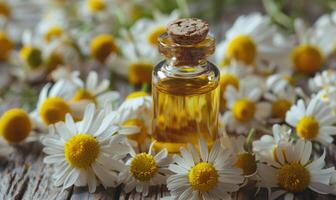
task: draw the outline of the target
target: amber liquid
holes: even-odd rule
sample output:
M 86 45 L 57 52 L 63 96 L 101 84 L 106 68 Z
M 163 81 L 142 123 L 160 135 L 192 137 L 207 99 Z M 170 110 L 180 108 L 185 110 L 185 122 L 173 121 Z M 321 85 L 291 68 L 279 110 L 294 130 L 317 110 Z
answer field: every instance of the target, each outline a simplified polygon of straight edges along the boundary
M 217 137 L 218 127 L 219 93 L 218 82 L 210 82 L 206 77 L 200 77 L 198 78 L 185 79 L 181 78 L 166 78 L 153 85 L 154 114 L 153 123 L 153 137 L 156 141 L 155 146 L 158 149 L 167 148 L 170 153 L 174 153 L 179 152 L 179 148 L 189 143 L 191 143 L 197 146 L 200 138 L 203 137 L 210 146 Z

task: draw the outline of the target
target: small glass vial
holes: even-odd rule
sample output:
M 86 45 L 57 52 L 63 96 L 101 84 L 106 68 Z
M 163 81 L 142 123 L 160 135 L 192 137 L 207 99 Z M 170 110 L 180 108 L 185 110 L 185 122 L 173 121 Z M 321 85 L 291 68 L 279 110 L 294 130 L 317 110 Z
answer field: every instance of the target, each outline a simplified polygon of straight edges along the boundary
M 217 137 L 218 127 L 219 103 L 219 76 L 219 71 L 215 65 L 206 60 L 215 50 L 215 41 L 213 37 L 208 34 L 208 24 L 201 20 L 193 18 L 177 20 L 168 25 L 167 32 L 159 37 L 159 51 L 166 59 L 158 64 L 154 69 L 153 74 L 152 88 L 153 98 L 153 137 L 156 142 L 154 147 L 157 149 L 167 148 L 170 153 L 178 153 L 180 147 L 185 145 L 191 143 L 197 146 L 200 138 L 204 138 L 210 147 Z

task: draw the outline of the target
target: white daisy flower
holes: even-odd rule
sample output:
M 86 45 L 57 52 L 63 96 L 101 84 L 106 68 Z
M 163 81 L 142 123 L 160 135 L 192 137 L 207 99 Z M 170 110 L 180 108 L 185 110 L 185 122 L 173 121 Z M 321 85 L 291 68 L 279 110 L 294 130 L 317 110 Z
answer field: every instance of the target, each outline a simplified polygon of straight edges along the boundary
M 262 96 L 262 91 L 258 85 L 247 82 L 242 82 L 238 91 L 233 87 L 229 85 L 226 91 L 225 96 L 227 101 L 227 105 L 229 110 L 224 113 L 222 120 L 224 120 L 223 124 L 226 124 L 226 127 L 229 132 L 236 132 L 242 134 L 246 134 L 251 128 L 255 128 L 263 122 L 265 118 L 269 115 L 270 111 L 270 107 L 269 103 L 265 102 L 259 102 Z
M 123 131 L 121 127 L 113 125 L 111 122 L 114 118 L 114 112 L 110 115 L 105 116 L 103 111 L 96 113 L 94 104 L 89 104 L 86 109 L 83 120 L 76 124 L 71 116 L 67 113 L 65 122 L 61 122 L 49 127 L 50 131 L 49 135 L 43 138 L 42 142 L 45 147 L 43 150 L 47 155 L 44 159 L 45 163 L 53 165 L 54 169 L 53 179 L 56 186 L 61 186 L 65 189 L 74 186 L 89 186 L 89 192 L 94 192 L 100 183 L 105 187 L 115 187 L 118 183 L 118 173 L 125 170 L 125 164 L 120 160 L 127 155 L 129 148 L 125 141 L 124 137 L 117 132 Z
M 151 186 L 155 186 L 166 185 L 167 173 L 169 173 L 168 166 L 171 162 L 171 160 L 166 149 L 162 150 L 156 154 L 152 149 L 152 144 L 148 153 L 144 153 L 146 152 L 136 154 L 136 152 L 132 149 L 130 152 L 131 157 L 126 162 L 127 170 L 120 174 L 120 178 L 124 186 L 123 188 L 126 193 L 128 193 L 135 189 L 138 192 L 144 195 L 148 195 L 150 185 Z
M 124 77 L 127 77 L 130 83 L 135 85 L 146 84 L 150 84 L 152 79 L 152 72 L 156 64 L 160 61 L 160 57 L 158 52 L 156 48 L 152 48 L 146 49 L 143 43 L 138 42 L 138 35 L 134 35 L 133 38 L 134 40 L 118 40 L 118 46 L 123 47 L 119 49 L 121 54 L 113 57 L 109 60 L 108 64 L 115 73 Z
M 258 68 L 265 66 L 265 61 L 268 62 L 267 66 L 272 66 L 270 57 L 271 58 L 279 56 L 279 53 L 283 53 L 283 49 L 278 47 L 276 48 L 273 43 L 273 38 L 276 32 L 275 27 L 271 25 L 269 17 L 263 16 L 259 13 L 255 13 L 245 16 L 240 16 L 235 22 L 231 28 L 226 32 L 225 39 L 221 42 L 220 42 L 216 51 L 216 61 L 220 66 L 224 65 L 232 60 L 236 60 L 244 63 L 248 65 L 254 65 Z
M 291 129 L 285 125 L 280 126 L 279 124 L 275 124 L 272 128 L 272 135 L 263 135 L 259 140 L 253 141 L 252 145 L 253 147 L 253 152 L 255 152 L 258 157 L 262 160 L 267 159 L 275 159 L 275 150 L 280 142 L 288 142 L 291 134 Z
M 144 115 L 144 117 L 150 117 L 152 112 L 152 98 L 148 93 L 141 91 L 137 91 L 130 93 L 126 98 L 124 102 L 122 103 L 118 109 L 118 112 L 123 113 L 123 114 L 125 118 L 126 119 L 135 114 L 138 116 Z
M 221 101 L 220 105 L 221 109 L 220 108 L 221 112 L 224 112 L 226 108 L 225 92 L 228 86 L 230 85 L 236 88 L 237 89 L 239 89 L 240 81 L 241 80 L 248 77 L 249 76 L 251 76 L 253 70 L 252 67 L 246 66 L 245 64 L 234 61 L 232 62 L 231 62 L 229 66 L 223 67 L 220 68 L 220 87 L 221 93 L 220 91 Z
M 61 37 L 61 36 L 67 32 L 68 24 L 68 20 L 65 16 L 65 15 L 64 11 L 57 9 L 54 11 L 48 12 L 36 26 L 37 35 L 43 40 L 43 42 L 49 43 L 50 42 Z
M 297 97 L 296 92 L 294 88 L 290 86 L 289 86 L 281 90 L 277 90 L 272 92 L 268 92 L 264 94 L 264 98 L 270 102 L 271 102 L 271 114 L 272 118 L 277 119 L 281 121 L 285 120 L 285 117 L 287 112 L 295 102 Z
M 323 35 L 319 34 L 316 28 L 312 27 L 310 29 L 305 26 L 302 20 L 296 18 L 295 22 L 295 26 L 297 37 L 297 43 L 292 49 L 287 57 L 287 64 L 283 64 L 289 66 L 297 71 L 305 74 L 310 75 L 315 73 L 321 69 L 325 63 L 327 57 L 333 52 L 335 41 L 334 33 L 330 32 L 326 32 Z
M 336 86 L 336 71 L 331 69 L 327 69 L 329 70 L 325 70 L 320 73 L 318 73 L 313 77 L 309 79 L 309 87 L 312 92 L 316 92 L 324 88 L 332 86 Z
M 109 91 L 110 82 L 106 79 L 103 79 L 99 84 L 98 82 L 99 78 L 97 72 L 93 71 L 90 71 L 85 82 L 75 76 L 71 76 L 75 79 L 71 81 L 76 84 L 76 91 L 73 96 L 71 100 L 73 102 L 79 102 L 83 101 L 94 102 L 98 107 L 99 108 L 103 108 L 103 106 L 107 103 L 113 104 L 114 105 L 118 104 L 119 98 L 120 96 L 118 92 L 114 91 Z
M 141 49 L 141 50 L 148 51 L 147 48 L 149 48 L 153 50 L 156 50 L 158 45 L 158 37 L 162 34 L 166 32 L 166 28 L 167 24 L 179 18 L 180 14 L 177 10 L 175 10 L 169 15 L 165 15 L 161 13 L 155 12 L 152 20 L 150 19 L 141 19 L 136 22 L 131 28 L 130 30 L 132 35 L 138 40 L 140 44 L 142 43 L 144 44 Z
M 296 129 L 297 135 L 301 138 L 307 140 L 317 141 L 325 145 L 331 144 L 333 140 L 332 135 L 336 135 L 336 127 L 333 125 L 336 123 L 336 119 L 330 108 L 328 104 L 322 101 L 315 97 L 313 97 L 306 106 L 305 102 L 302 99 L 298 100 L 297 104 L 292 106 L 290 110 L 286 113 L 286 122 Z
M 113 0 L 85 0 L 81 2 L 79 10 L 80 13 L 85 20 L 91 20 L 93 24 L 96 19 L 100 22 L 110 22 L 111 24 L 111 20 L 114 20 L 115 14 L 115 4 Z
M 189 144 L 188 146 L 188 150 L 182 147 L 180 150 L 181 155 L 174 155 L 174 164 L 169 165 L 169 169 L 176 174 L 170 176 L 167 180 L 167 186 L 171 194 L 173 199 L 195 199 L 213 200 L 220 199 L 230 199 L 230 193 L 239 190 L 240 186 L 243 182 L 244 178 L 241 174 L 241 170 L 235 167 L 234 166 L 234 160 L 229 152 L 221 148 L 219 140 L 214 143 L 209 153 L 208 147 L 202 138 L 199 143 L 199 153 L 193 145 Z
M 12 56 L 15 45 L 15 43 L 12 36 L 7 32 L 5 31 L 0 31 L 0 40 L 1 44 L 0 49 L 1 54 L 0 55 L 0 61 L 6 61 L 11 60 L 13 56 Z
M 72 97 L 75 91 L 75 86 L 68 81 L 64 80 L 61 80 L 56 82 L 53 86 L 49 83 L 44 86 L 41 91 L 39 97 L 36 108 L 33 112 L 29 113 L 35 125 L 43 130 L 49 125 L 60 121 L 64 121 L 66 113 L 70 113 L 78 119 L 79 119 L 82 113 L 82 104 L 78 103 L 70 103 L 69 101 Z
M 334 167 L 323 169 L 325 165 L 325 150 L 321 157 L 315 160 L 310 160 L 312 151 L 312 145 L 310 141 L 298 140 L 295 144 L 291 143 L 286 145 L 280 143 L 276 150 L 277 160 L 268 160 L 266 164 L 259 164 L 258 171 L 261 178 L 260 186 L 263 187 L 268 188 L 270 193 L 269 199 L 276 199 L 279 197 L 284 195 L 284 199 L 294 199 L 295 194 L 310 189 L 318 193 L 323 194 L 332 193 L 332 188 L 330 185 L 330 180 L 332 175 L 335 171 Z M 275 191 L 271 193 L 271 189 L 275 189 Z
M 237 137 L 231 137 L 226 134 L 225 135 L 221 137 L 221 141 L 224 148 L 225 149 L 229 150 L 232 155 L 233 155 L 235 159 L 234 166 L 242 170 L 244 176 L 249 177 L 255 175 L 257 171 L 257 164 L 256 159 L 254 154 L 246 150 L 245 145 L 246 141 L 246 137 L 241 135 Z

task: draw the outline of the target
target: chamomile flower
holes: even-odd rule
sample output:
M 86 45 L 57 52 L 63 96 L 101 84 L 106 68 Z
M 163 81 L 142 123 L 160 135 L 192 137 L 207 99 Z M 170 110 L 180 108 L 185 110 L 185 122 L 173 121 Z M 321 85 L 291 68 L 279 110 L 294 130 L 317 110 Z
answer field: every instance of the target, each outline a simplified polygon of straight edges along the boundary
M 166 32 L 166 25 L 171 22 L 177 19 L 180 15 L 181 14 L 177 11 L 173 11 L 170 15 L 165 15 L 154 11 L 154 15 L 152 20 L 148 19 L 141 19 L 136 22 L 132 27 L 130 31 L 132 35 L 137 37 L 136 38 L 140 44 L 143 43 L 142 50 L 148 51 L 147 50 L 147 48 L 154 49 L 156 49 L 158 45 L 158 39 L 160 35 Z
M 50 42 L 61 37 L 61 36 L 67 32 L 68 22 L 64 14 L 66 14 L 65 13 L 59 10 L 55 10 L 57 11 L 50 12 L 45 16 L 42 19 L 37 25 L 37 34 L 42 38 L 43 42 L 49 43 Z
M 53 86 L 49 83 L 44 86 L 41 91 L 38 100 L 36 109 L 30 114 L 34 122 L 39 128 L 44 129 L 49 125 L 65 120 L 65 116 L 68 112 L 79 118 L 79 112 L 81 112 L 78 107 L 81 107 L 80 104 L 70 104 L 69 101 L 74 93 L 76 87 L 68 81 L 64 80 L 61 80 L 56 82 Z
M 331 193 L 332 189 L 330 186 L 330 180 L 332 175 L 335 171 L 334 167 L 323 169 L 325 165 L 325 150 L 321 157 L 315 160 L 310 160 L 312 151 L 312 145 L 310 141 L 299 140 L 294 144 L 292 143 L 288 145 L 280 144 L 276 150 L 277 160 L 269 160 L 264 164 L 259 164 L 258 171 L 261 178 L 260 186 L 263 187 L 268 188 L 270 193 L 270 199 L 276 199 L 282 195 L 286 199 L 294 199 L 295 195 L 308 189 L 321 194 Z M 271 189 L 276 189 L 272 193 Z
M 173 158 L 175 164 L 169 165 L 169 168 L 174 174 L 167 179 L 167 186 L 171 194 L 173 199 L 199 199 L 210 200 L 230 198 L 230 193 L 236 191 L 240 188 L 240 184 L 244 182 L 244 178 L 241 174 L 241 170 L 234 166 L 234 160 L 229 152 L 221 148 L 219 140 L 214 143 L 209 153 L 208 147 L 203 139 L 201 139 L 199 145 L 199 153 L 193 145 L 188 144 L 188 150 L 182 147 L 180 150 L 181 156 L 176 154 Z
M 110 86 L 109 80 L 105 79 L 103 79 L 99 84 L 98 81 L 98 76 L 97 72 L 93 71 L 90 71 L 85 82 L 77 78 L 79 77 L 73 77 L 76 79 L 72 81 L 76 84 L 77 87 L 73 97 L 72 97 L 71 101 L 75 102 L 86 101 L 92 102 L 97 104 L 98 108 L 103 108 L 103 106 L 107 103 L 113 104 L 117 104 L 120 96 L 118 92 L 114 91 L 109 91 L 109 84 Z
M 28 113 L 22 109 L 17 108 L 13 108 L 13 109 L 8 110 L 1 116 L 0 121 L 0 134 L 4 140 L 8 143 L 13 144 L 20 143 L 22 142 L 30 136 L 33 130 L 33 124 Z
M 281 49 L 275 47 L 272 43 L 273 38 L 276 31 L 275 27 L 272 26 L 269 18 L 258 13 L 254 13 L 246 16 L 240 16 L 235 22 L 231 28 L 226 32 L 225 39 L 221 42 L 220 42 L 216 51 L 216 62 L 220 65 L 225 65 L 231 61 L 236 60 L 244 63 L 247 65 L 251 65 L 262 66 L 262 63 L 266 60 L 270 62 L 269 56 L 274 55 L 272 54 L 278 55 Z
M 86 19 L 94 21 L 97 20 L 101 22 L 103 21 L 108 22 L 108 20 L 113 20 L 115 11 L 112 9 L 116 8 L 114 4 L 113 0 L 83 0 L 79 10 L 82 16 Z
M 272 118 L 277 119 L 283 121 L 285 120 L 286 114 L 287 112 L 295 102 L 297 97 L 295 89 L 292 87 L 287 87 L 287 89 L 279 90 L 272 92 L 265 93 L 264 98 L 271 102 L 271 114 Z
M 104 116 L 103 111 L 96 112 L 94 104 L 89 104 L 86 108 L 83 120 L 77 123 L 75 123 L 73 118 L 68 113 L 65 122 L 60 122 L 50 127 L 50 133 L 42 141 L 45 147 L 43 150 L 47 155 L 44 159 L 45 163 L 53 165 L 54 169 L 53 179 L 56 186 L 61 186 L 65 189 L 74 186 L 88 186 L 90 192 L 94 192 L 97 186 L 101 184 L 105 187 L 115 187 L 118 183 L 118 174 L 125 169 L 125 165 L 120 159 L 124 158 L 129 150 L 129 146 L 125 143 L 125 139 L 122 135 L 116 134 L 120 131 L 122 131 L 122 127 L 116 126 L 110 123 L 114 118 L 114 113 L 111 115 Z
M 228 87 L 225 94 L 225 97 L 227 101 L 227 105 L 229 110 L 224 113 L 222 120 L 224 120 L 223 124 L 226 124 L 226 127 L 229 132 L 234 132 L 242 134 L 246 134 L 251 128 L 255 128 L 262 123 L 267 116 L 269 116 L 271 107 L 269 103 L 265 102 L 260 102 L 262 95 L 262 90 L 256 84 L 252 84 L 249 82 L 242 82 L 238 90 L 231 86 Z
M 325 145 L 331 144 L 333 140 L 332 135 L 336 135 L 336 127 L 333 125 L 336 123 L 336 119 L 331 110 L 328 104 L 322 101 L 315 97 L 314 97 L 306 104 L 302 99 L 298 100 L 297 104 L 292 106 L 290 110 L 286 113 L 286 122 L 296 129 L 296 132 L 299 137 L 306 140 L 317 141 Z
M 152 72 L 154 67 L 159 61 L 160 57 L 157 50 L 155 48 L 151 49 L 146 49 L 143 44 L 135 39 L 139 36 L 134 35 L 134 41 L 123 40 L 119 40 L 118 46 L 123 47 L 120 50 L 121 55 L 115 56 L 110 59 L 109 65 L 113 71 L 122 76 L 127 77 L 130 83 L 136 85 L 146 84 L 150 84 L 152 79 Z
M 245 149 L 246 137 L 245 137 L 241 135 L 235 138 L 229 136 L 225 134 L 221 139 L 222 144 L 224 148 L 228 150 L 233 155 L 235 159 L 234 166 L 242 170 L 244 176 L 249 177 L 254 175 L 257 171 L 257 164 L 255 156 L 252 152 L 250 152 Z
M 324 88 L 332 86 L 336 86 L 336 71 L 331 69 L 328 69 L 316 74 L 315 76 L 309 79 L 309 87 L 311 91 L 316 92 Z
M 330 55 L 333 50 L 335 42 L 334 33 L 330 32 L 326 32 L 323 36 L 319 34 L 317 30 L 313 26 L 309 29 L 305 26 L 302 20 L 297 19 L 295 22 L 295 26 L 297 34 L 298 39 L 298 43 L 294 46 L 290 53 L 289 57 L 289 65 L 294 69 L 299 72 L 304 74 L 311 75 L 315 73 L 321 69 L 325 63 L 326 57 Z
M 19 56 L 23 64 L 24 65 L 30 69 L 36 69 L 40 67 L 42 65 L 43 61 L 41 46 L 41 44 L 38 40 L 36 36 L 30 31 L 25 31 L 23 34 L 22 39 L 23 47 L 20 49 Z
M 169 173 L 168 166 L 171 162 L 171 160 L 166 149 L 164 149 L 156 154 L 151 147 L 148 153 L 143 152 L 138 154 L 133 150 L 130 151 L 131 158 L 126 161 L 127 170 L 120 174 L 120 178 L 124 184 L 124 189 L 126 193 L 128 193 L 135 189 L 137 192 L 142 193 L 146 196 L 149 191 L 149 187 L 155 185 L 155 186 L 162 185 L 166 184 L 167 173 Z
M 259 140 L 253 141 L 252 145 L 253 147 L 253 152 L 255 152 L 258 157 L 262 160 L 264 160 L 264 158 L 272 159 L 276 159 L 275 155 L 275 151 L 279 143 L 284 142 L 288 142 L 291 134 L 291 129 L 285 125 L 280 126 L 279 124 L 275 124 L 272 128 L 272 135 L 263 135 Z
M 149 116 L 149 115 L 152 111 L 152 98 L 148 93 L 141 91 L 137 91 L 130 93 L 126 98 L 124 102 L 122 103 L 118 109 L 118 110 L 120 113 L 124 113 L 125 118 L 126 117 L 135 113 L 138 115 L 140 115 Z
M 220 80 L 220 89 L 221 103 L 220 101 L 221 112 L 224 112 L 226 108 L 225 92 L 228 86 L 230 85 L 237 89 L 238 90 L 239 89 L 240 81 L 241 79 L 245 78 L 252 73 L 252 68 L 248 67 L 241 63 L 234 61 L 232 62 L 231 62 L 229 66 L 224 67 L 220 68 L 220 75 L 221 73 Z

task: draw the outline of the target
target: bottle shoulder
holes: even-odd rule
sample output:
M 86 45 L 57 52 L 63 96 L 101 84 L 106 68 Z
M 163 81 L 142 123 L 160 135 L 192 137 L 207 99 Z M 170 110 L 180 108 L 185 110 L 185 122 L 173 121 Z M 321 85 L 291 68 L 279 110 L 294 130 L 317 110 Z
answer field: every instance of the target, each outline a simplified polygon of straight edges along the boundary
M 184 67 L 180 67 L 169 66 L 166 61 L 162 61 L 154 68 L 153 77 L 153 86 L 165 93 L 190 94 L 203 93 L 217 88 L 219 80 L 219 71 L 217 67 L 213 64 L 209 62 L 205 63 L 204 65 L 195 67 L 196 66 L 190 67 L 186 66 Z

